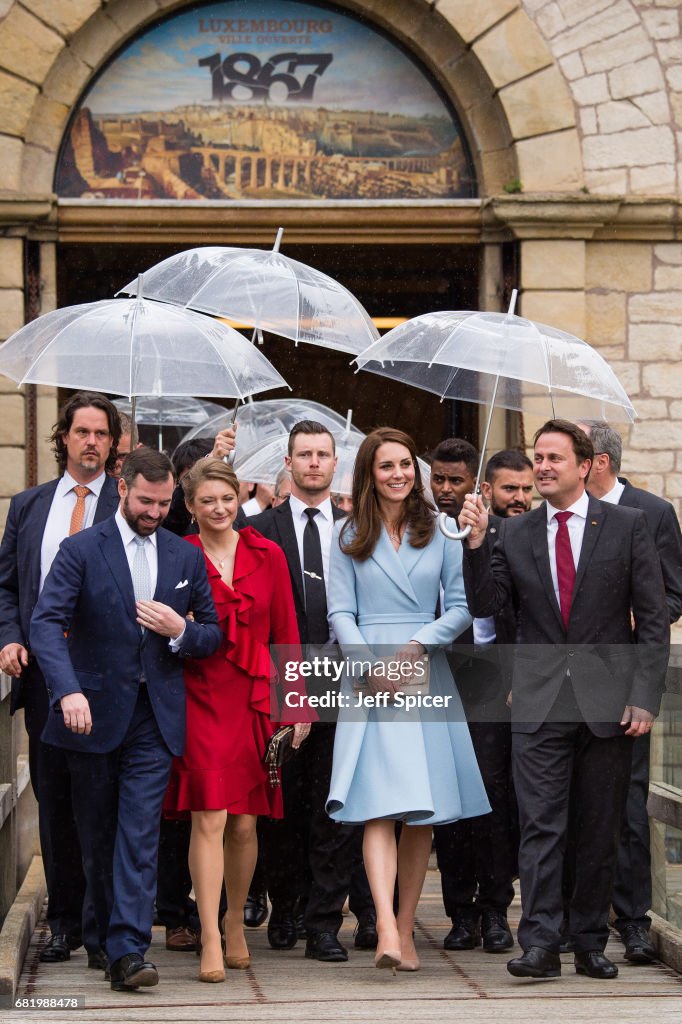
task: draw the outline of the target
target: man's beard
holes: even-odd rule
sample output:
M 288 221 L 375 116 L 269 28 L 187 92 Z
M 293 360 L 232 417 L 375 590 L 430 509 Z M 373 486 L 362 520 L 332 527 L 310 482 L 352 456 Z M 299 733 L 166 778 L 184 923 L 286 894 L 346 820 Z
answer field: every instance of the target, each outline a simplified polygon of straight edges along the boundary
M 154 533 L 162 523 L 165 516 L 160 517 L 159 519 L 152 522 L 143 522 L 144 518 L 144 513 L 134 517 L 130 510 L 128 495 L 123 500 L 121 510 L 123 516 L 130 527 L 138 536 L 146 537 Z

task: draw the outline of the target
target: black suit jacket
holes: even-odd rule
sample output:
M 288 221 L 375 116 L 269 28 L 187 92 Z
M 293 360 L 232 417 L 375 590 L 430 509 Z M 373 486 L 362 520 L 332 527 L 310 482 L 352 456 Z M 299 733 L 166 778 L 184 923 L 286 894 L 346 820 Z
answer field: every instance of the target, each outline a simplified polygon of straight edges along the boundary
M 284 552 L 290 573 L 301 644 L 308 644 L 308 633 L 302 572 L 302 568 L 294 525 L 288 499 L 276 507 L 268 509 L 258 515 L 248 518 L 248 524 L 258 530 L 262 535 L 278 544 Z M 333 520 L 344 518 L 344 513 L 332 505 Z
M 486 543 L 474 550 L 464 546 L 464 579 L 469 609 L 474 616 L 492 616 L 513 599 L 518 610 L 517 643 L 512 671 L 512 727 L 517 731 L 533 732 L 544 722 L 557 697 L 568 672 L 582 716 L 598 736 L 616 736 L 624 732 L 618 724 L 627 703 L 658 713 L 663 690 L 669 649 L 668 609 L 659 559 L 642 511 L 607 504 L 590 497 L 585 530 L 577 569 L 568 629 L 564 625 L 552 582 L 547 537 L 547 515 L 545 503 L 532 512 L 503 521 L 491 556 Z M 631 624 L 631 609 L 637 626 L 636 643 Z
M 508 722 L 510 717 L 506 702 L 510 687 L 508 650 L 516 639 L 516 610 L 512 601 L 494 614 L 495 636 L 494 644 L 475 647 L 473 626 L 468 627 L 456 640 L 452 652 L 448 657 L 468 722 Z M 491 554 L 504 519 L 489 512 L 486 542 Z
M 53 498 L 59 481 L 56 479 L 19 493 L 12 498 L 0 550 L 0 648 L 10 643 L 19 643 L 29 649 L 29 625 L 39 595 L 42 539 Z M 41 729 L 47 710 L 47 697 L 43 680 L 35 660 L 31 658 L 29 665 L 19 678 L 13 678 L 10 708 L 11 715 L 24 706 L 27 727 Z M 115 512 L 119 502 L 117 480 L 106 476 L 95 509 L 94 524 L 103 521 Z
M 682 614 L 682 535 L 675 511 L 671 503 L 640 488 L 636 488 L 624 478 L 618 478 L 625 486 L 618 505 L 640 509 L 644 512 L 648 526 L 659 554 L 670 615 L 670 624 L 676 622 Z

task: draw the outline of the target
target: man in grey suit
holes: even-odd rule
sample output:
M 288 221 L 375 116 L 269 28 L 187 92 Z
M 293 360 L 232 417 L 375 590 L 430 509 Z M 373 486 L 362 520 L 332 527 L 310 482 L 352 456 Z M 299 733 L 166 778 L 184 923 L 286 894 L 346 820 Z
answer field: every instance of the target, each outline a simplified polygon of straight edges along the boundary
M 512 669 L 512 757 L 521 828 L 519 864 L 523 911 L 517 937 L 525 953 L 509 962 L 508 969 L 516 977 L 554 978 L 560 975 L 559 945 L 562 917 L 562 877 L 570 795 L 575 803 L 576 878 L 568 917 L 577 973 L 603 979 L 616 977 L 617 969 L 604 954 L 618 838 L 629 781 L 633 737 L 647 734 L 659 709 L 669 649 L 668 611 L 659 560 L 642 511 L 601 503 L 587 494 L 586 483 L 595 454 L 591 441 L 575 424 L 554 418 L 541 427 L 534 440 L 534 473 L 537 490 L 547 500 L 539 509 L 503 522 L 492 555 L 485 541 L 487 516 L 481 499 L 468 496 L 458 521 L 473 528 L 464 545 L 464 578 L 469 608 L 474 616 L 493 615 L 512 598 L 518 610 L 515 662 Z
M 646 963 L 656 959 L 656 952 L 649 938 L 650 919 L 648 915 L 652 899 L 651 869 L 647 804 L 649 781 L 650 738 L 648 734 L 637 739 L 633 749 L 632 771 L 618 854 L 612 904 L 615 914 L 615 925 L 625 945 L 625 958 L 633 962 Z M 622 441 L 617 431 L 605 421 L 587 420 L 579 423 L 591 439 L 596 451 L 588 485 L 589 492 L 601 501 L 643 510 L 658 552 L 665 585 L 670 624 L 676 622 L 682 614 L 682 535 L 675 511 L 671 503 L 645 490 L 635 487 L 621 475 Z

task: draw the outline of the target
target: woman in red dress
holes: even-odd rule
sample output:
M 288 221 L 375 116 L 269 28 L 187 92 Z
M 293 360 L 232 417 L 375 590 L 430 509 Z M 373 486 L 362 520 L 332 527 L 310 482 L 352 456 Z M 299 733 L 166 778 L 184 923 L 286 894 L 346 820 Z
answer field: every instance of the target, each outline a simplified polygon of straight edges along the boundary
M 175 760 L 165 804 L 167 813 L 191 812 L 192 823 L 189 862 L 201 925 L 201 959 L 199 980 L 219 982 L 225 978 L 218 920 L 221 888 L 224 877 L 229 908 L 224 921 L 227 967 L 248 968 L 250 959 L 243 928 L 243 908 L 257 859 L 256 816 L 282 817 L 281 789 L 270 785 L 262 757 L 274 727 L 270 719 L 270 643 L 298 645 L 299 639 L 288 567 L 281 549 L 250 527 L 235 532 L 232 525 L 238 510 L 238 481 L 232 469 L 218 458 L 200 460 L 182 480 L 187 506 L 199 526 L 199 535 L 185 538 L 202 549 L 223 635 L 222 647 L 210 658 L 186 662 L 187 727 L 185 753 Z M 296 725 L 295 746 L 305 737 L 310 725 Z

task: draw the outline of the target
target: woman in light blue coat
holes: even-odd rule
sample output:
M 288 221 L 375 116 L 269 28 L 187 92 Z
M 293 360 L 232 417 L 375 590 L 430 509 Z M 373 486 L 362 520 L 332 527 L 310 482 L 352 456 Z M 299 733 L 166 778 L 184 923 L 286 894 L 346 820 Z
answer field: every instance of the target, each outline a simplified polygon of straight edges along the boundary
M 461 570 L 461 544 L 447 540 L 436 528 L 435 510 L 424 497 L 414 442 L 402 431 L 382 427 L 367 436 L 357 454 L 353 484 L 353 512 L 338 529 L 332 548 L 328 598 L 329 620 L 348 662 L 370 664 L 360 683 L 348 677 L 342 684 L 347 710 L 342 710 L 336 734 L 331 785 L 326 809 L 333 819 L 347 823 L 365 823 L 363 857 L 377 913 L 378 944 L 375 965 L 417 971 L 419 963 L 413 940 L 414 918 L 429 860 L 432 826 L 486 813 L 490 809 L 458 695 L 443 651 L 472 621 L 466 606 Z M 425 678 L 425 656 L 428 661 L 428 689 L 432 709 L 408 711 L 404 706 L 405 687 Z M 397 876 L 401 904 L 396 918 L 393 911 L 393 893 Z M 372 706 L 375 694 L 389 693 L 387 702 Z M 395 821 L 405 824 L 396 844 Z M 400 676 L 394 671 L 397 662 L 406 666 Z

